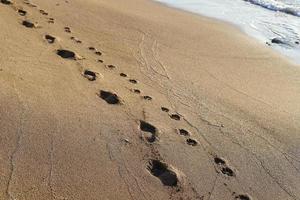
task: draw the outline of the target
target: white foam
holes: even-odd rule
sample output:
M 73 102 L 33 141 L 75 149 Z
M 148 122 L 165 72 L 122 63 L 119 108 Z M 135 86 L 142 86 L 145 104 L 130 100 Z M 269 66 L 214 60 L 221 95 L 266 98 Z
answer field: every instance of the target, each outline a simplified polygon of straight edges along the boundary
M 262 43 L 270 43 L 272 48 L 287 56 L 297 63 L 300 63 L 300 45 L 296 43 L 300 41 L 300 17 L 296 16 L 296 15 L 300 9 L 300 0 L 155 0 L 171 6 L 195 13 L 226 21 L 234 24 L 240 27 L 244 32 L 257 39 Z M 271 44 L 272 38 L 278 38 L 285 44 Z M 293 9 L 293 12 L 285 12 L 286 10 L 290 10 Z

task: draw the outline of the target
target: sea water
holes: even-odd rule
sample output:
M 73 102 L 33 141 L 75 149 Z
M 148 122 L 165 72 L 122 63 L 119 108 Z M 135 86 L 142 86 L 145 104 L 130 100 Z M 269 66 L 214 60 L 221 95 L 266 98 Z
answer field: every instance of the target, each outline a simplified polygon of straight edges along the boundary
M 240 27 L 245 32 L 251 36 L 259 40 L 260 42 L 273 48 L 286 56 L 296 63 L 300 64 L 300 0 L 155 0 L 157 1 L 180 9 L 229 22 Z

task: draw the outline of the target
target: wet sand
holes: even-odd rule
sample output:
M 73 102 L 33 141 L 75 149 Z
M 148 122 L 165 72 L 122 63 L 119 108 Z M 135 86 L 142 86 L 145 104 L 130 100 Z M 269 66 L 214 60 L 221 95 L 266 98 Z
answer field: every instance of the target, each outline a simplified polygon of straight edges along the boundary
M 246 36 L 230 25 L 170 8 L 148 0 L 106 1 L 102 0 L 46 1 L 41 0 L 27 1 L 16 0 L 12 2 L 3 0 L 0 4 L 0 86 L 0 155 L 1 163 L 0 200 L 41 199 L 77 200 L 86 199 L 141 199 L 266 200 L 295 200 L 300 198 L 300 68 L 256 41 Z

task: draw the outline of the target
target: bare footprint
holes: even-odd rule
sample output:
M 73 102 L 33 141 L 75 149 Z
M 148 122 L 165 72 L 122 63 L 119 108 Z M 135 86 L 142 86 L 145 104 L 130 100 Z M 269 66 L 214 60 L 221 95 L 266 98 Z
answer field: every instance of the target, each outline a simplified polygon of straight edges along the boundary
M 24 10 L 20 9 L 18 11 L 19 15 L 24 16 L 28 13 Z
M 83 74 L 85 78 L 86 78 L 90 81 L 95 81 L 97 77 L 96 73 L 92 71 L 88 70 L 85 70 Z
M 175 187 L 178 185 L 179 181 L 178 176 L 175 171 L 168 166 L 167 164 L 162 162 L 158 160 L 150 160 L 147 167 L 148 171 L 154 176 L 160 179 L 161 182 L 164 186 Z
M 123 73 L 120 73 L 120 76 L 123 77 L 127 77 L 127 74 Z
M 169 112 L 170 110 L 169 109 L 165 107 L 161 107 L 161 110 L 164 112 Z
M 129 82 L 133 84 L 137 84 L 138 82 L 138 81 L 134 79 L 130 79 Z
M 12 3 L 12 1 L 8 0 L 1 0 L 1 3 L 7 5 L 13 4 Z
M 189 136 L 190 135 L 189 131 L 188 131 L 184 129 L 179 129 L 178 131 L 180 135 L 185 136 Z
M 45 35 L 45 40 L 46 38 L 47 42 L 51 44 L 54 43 L 56 38 L 50 35 Z
M 22 25 L 28 28 L 36 28 L 37 26 L 37 24 L 36 23 L 32 23 L 32 22 L 28 20 L 24 20 L 22 23 Z
M 57 55 L 58 55 L 63 58 L 66 59 L 71 59 L 75 60 L 76 58 L 76 54 L 72 51 L 63 49 L 59 49 L 58 51 L 57 49 Z
M 235 196 L 235 199 L 240 200 L 251 200 L 251 199 L 248 195 L 244 194 L 239 195 Z
M 141 130 L 146 133 L 144 136 L 145 139 L 150 143 L 152 143 L 156 141 L 157 130 L 155 126 L 154 126 L 149 123 L 142 120 L 140 120 L 140 130 Z
M 182 119 L 181 118 L 178 114 L 173 114 L 169 116 L 171 117 L 170 118 L 178 121 Z
M 190 138 L 189 137 L 186 141 L 187 144 L 193 146 L 197 146 L 198 144 L 199 143 L 195 140 Z
M 215 156 L 214 161 L 221 173 L 225 175 L 230 177 L 235 176 L 235 174 L 233 170 L 227 166 L 226 161 L 223 159 L 219 157 L 216 157 Z
M 145 95 L 147 96 L 143 96 L 143 99 L 146 100 L 151 101 L 152 99 L 152 97 Z
M 99 94 L 100 98 L 101 98 L 109 104 L 120 104 L 120 100 L 118 96 L 116 96 L 118 95 L 111 92 L 102 90 L 100 90 L 100 96 Z

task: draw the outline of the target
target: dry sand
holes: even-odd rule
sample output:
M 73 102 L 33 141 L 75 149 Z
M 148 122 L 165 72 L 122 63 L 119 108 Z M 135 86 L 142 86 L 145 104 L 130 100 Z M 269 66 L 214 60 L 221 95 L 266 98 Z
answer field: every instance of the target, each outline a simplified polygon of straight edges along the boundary
M 300 68 L 241 33 L 233 26 L 166 7 L 148 0 L 57 0 L 53 1 L 39 0 L 29 1 L 14 0 L 13 4 L 1 0 L 0 7 L 0 148 L 0 200 L 106 200 L 125 199 L 142 200 L 191 199 L 214 200 L 295 200 L 300 198 Z M 69 50 L 73 52 L 61 51 L 57 55 L 57 50 Z

